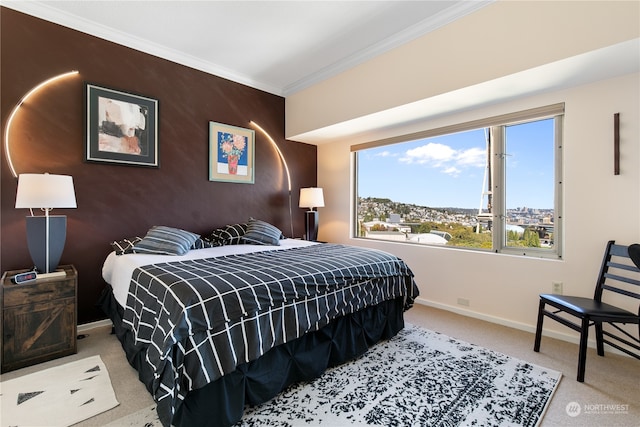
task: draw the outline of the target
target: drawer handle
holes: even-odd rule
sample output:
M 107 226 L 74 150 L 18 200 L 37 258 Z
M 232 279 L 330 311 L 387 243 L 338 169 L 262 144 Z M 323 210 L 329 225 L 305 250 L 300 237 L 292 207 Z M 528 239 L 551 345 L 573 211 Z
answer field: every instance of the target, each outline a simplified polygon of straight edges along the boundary
M 54 293 L 54 291 L 52 290 L 41 290 L 43 291 L 38 291 L 32 293 L 35 295 L 41 295 Z

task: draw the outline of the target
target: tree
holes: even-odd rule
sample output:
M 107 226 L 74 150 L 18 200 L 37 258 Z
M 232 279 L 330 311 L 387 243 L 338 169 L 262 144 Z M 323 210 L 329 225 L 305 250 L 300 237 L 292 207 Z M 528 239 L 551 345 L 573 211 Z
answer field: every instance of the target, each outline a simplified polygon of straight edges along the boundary
M 421 233 L 429 233 L 432 229 L 431 225 L 428 222 L 424 222 L 419 225 L 416 230 L 416 233 L 420 234 Z
M 535 230 L 526 229 L 523 235 L 523 239 L 526 247 L 540 247 L 540 241 L 538 232 L 534 231 Z

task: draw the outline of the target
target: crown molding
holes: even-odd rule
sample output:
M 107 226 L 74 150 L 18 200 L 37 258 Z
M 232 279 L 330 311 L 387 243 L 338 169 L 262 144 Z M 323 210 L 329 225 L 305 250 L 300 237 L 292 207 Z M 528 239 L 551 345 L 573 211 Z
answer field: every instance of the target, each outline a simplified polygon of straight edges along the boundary
M 37 1 L 3 1 L 2 6 L 90 35 L 180 64 L 192 68 L 276 95 L 283 96 L 282 89 L 268 84 L 251 79 L 244 75 L 238 74 L 218 65 L 181 52 L 126 33 L 98 23 L 65 12 Z

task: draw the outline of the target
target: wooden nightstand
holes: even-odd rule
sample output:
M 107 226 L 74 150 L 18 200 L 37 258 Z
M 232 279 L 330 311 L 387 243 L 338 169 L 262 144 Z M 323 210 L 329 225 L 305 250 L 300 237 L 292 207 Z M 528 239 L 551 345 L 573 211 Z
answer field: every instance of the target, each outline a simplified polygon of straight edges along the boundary
M 72 354 L 77 353 L 77 313 L 76 305 L 77 297 L 77 271 L 73 265 L 64 265 L 57 268 L 66 271 L 66 276 L 36 279 L 36 281 L 22 284 L 12 284 L 10 278 L 17 274 L 28 270 L 7 271 L 3 274 L 0 284 L 0 305 L 2 309 L 0 331 L 2 337 L 1 368 L 2 373 Z

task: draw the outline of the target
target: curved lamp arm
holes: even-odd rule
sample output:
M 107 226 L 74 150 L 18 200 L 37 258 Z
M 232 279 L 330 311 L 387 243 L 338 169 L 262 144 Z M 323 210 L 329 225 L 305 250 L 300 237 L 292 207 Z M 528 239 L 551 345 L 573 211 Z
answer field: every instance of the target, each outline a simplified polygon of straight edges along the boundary
M 73 71 L 67 72 L 53 77 L 42 82 L 34 87 L 22 97 L 12 110 L 7 120 L 5 128 L 4 141 L 4 146 L 7 162 L 13 176 L 17 179 L 18 175 L 15 170 L 10 153 L 9 139 L 11 124 L 20 107 L 21 107 L 24 102 L 35 93 L 44 87 L 56 81 L 80 73 L 75 70 Z

